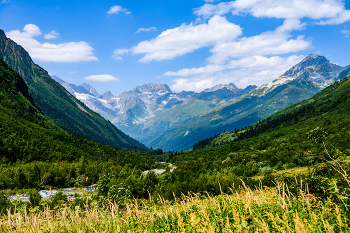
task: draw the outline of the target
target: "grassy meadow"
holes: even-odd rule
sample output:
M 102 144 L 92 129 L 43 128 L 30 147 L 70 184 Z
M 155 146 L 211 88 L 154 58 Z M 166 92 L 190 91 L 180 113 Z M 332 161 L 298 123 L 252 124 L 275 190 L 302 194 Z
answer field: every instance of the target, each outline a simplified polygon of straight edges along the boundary
M 299 188 L 298 192 L 292 193 L 287 185 L 277 183 L 275 187 L 270 188 L 260 185 L 253 190 L 249 188 L 243 183 L 234 191 L 229 194 L 223 193 L 217 196 L 192 194 L 184 195 L 177 197 L 172 201 L 164 200 L 160 195 L 156 200 L 148 199 L 132 199 L 122 205 L 111 202 L 103 207 L 99 207 L 96 202 L 87 199 L 83 208 L 71 208 L 64 203 L 52 209 L 48 207 L 41 210 L 34 208 L 27 209 L 26 207 L 11 209 L 0 217 L 0 232 L 7 232 L 346 232 L 350 228 L 349 207 L 344 202 L 334 201 L 330 198 L 324 199 L 318 198 L 309 192 L 309 186 L 296 178 L 295 183 Z

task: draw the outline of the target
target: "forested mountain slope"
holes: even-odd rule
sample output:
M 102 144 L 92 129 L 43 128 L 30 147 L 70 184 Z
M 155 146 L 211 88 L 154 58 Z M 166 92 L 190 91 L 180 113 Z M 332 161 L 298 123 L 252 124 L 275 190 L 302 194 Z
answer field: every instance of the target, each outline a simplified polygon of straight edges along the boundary
M 72 95 L 63 87 L 51 78 L 47 72 L 42 68 L 34 63 L 29 55 L 23 48 L 7 37 L 1 29 L 0 31 L 0 57 L 23 77 L 29 88 L 29 93 L 45 114 L 66 131 L 71 134 L 89 139 L 118 148 L 131 148 L 135 146 L 145 148 L 145 146 L 127 135 L 113 125 L 98 114 L 92 111 Z
M 40 108 L 33 100 L 30 96 L 27 86 L 20 75 L 10 67 L 0 58 L 0 169 L 0 190 L 11 188 L 36 187 L 34 188 L 43 187 L 47 185 L 64 187 L 79 182 L 90 184 L 96 182 L 103 171 L 109 171 L 105 169 L 116 169 L 116 166 L 122 167 L 125 166 L 142 170 L 148 169 L 154 163 L 150 159 L 133 154 L 117 150 L 109 146 L 104 145 L 82 138 L 70 135 L 63 130 L 48 117 L 44 115 Z M 82 181 L 79 177 L 85 177 Z

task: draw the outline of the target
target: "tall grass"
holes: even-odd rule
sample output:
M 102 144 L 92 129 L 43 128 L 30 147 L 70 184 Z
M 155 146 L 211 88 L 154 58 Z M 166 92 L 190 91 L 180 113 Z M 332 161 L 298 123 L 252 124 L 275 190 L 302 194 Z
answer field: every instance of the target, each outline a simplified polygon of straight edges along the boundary
M 33 209 L 9 210 L 7 215 L 0 216 L 0 232 L 7 232 L 344 232 L 350 228 L 349 221 L 349 214 L 346 210 L 346 206 L 334 202 L 329 199 L 323 200 L 317 198 L 308 192 L 308 187 L 300 181 L 296 181 L 300 187 L 299 192 L 294 194 L 289 191 L 288 186 L 278 184 L 273 188 L 259 186 L 254 191 L 243 184 L 243 188 L 230 194 L 223 194 L 216 196 L 207 195 L 205 197 L 194 194 L 183 195 L 179 197 L 175 197 L 175 201 L 171 202 L 165 200 L 159 196 L 157 200 L 138 200 L 134 199 L 121 208 L 114 202 L 103 208 L 99 207 L 92 202 L 87 202 L 85 208 L 72 209 L 64 205 L 55 210 L 46 207 L 43 212 Z

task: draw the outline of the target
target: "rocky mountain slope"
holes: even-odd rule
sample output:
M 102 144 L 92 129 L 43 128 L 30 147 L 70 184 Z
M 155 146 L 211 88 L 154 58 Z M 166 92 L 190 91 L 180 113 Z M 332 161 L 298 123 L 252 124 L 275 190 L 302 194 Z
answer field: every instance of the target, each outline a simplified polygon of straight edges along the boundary
M 4 61 L 21 75 L 29 88 L 29 92 L 34 101 L 39 105 L 43 112 L 62 128 L 69 133 L 77 136 L 81 136 L 101 143 L 110 145 L 116 148 L 131 148 L 135 146 L 140 147 L 145 147 L 142 144 L 125 134 L 112 124 L 99 115 L 88 108 L 58 83 L 52 79 L 44 69 L 34 63 L 29 55 L 23 48 L 7 37 L 4 32 L 0 29 L 0 56 Z
M 192 145 L 198 141 L 212 136 L 219 133 L 245 127 L 254 123 L 292 104 L 306 99 L 312 96 L 336 81 L 338 81 L 349 75 L 350 71 L 350 67 L 341 67 L 332 63 L 322 56 L 315 54 L 311 54 L 298 64 L 287 71 L 282 75 L 276 79 L 255 89 L 248 94 L 225 104 L 210 111 L 187 120 L 158 136 L 147 144 L 154 147 L 158 147 L 164 150 L 182 150 L 192 148 Z

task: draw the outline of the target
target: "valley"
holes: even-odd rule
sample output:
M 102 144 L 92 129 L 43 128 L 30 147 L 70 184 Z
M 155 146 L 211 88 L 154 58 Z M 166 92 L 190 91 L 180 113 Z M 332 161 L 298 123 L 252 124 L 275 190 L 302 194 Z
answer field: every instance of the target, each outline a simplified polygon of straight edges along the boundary
M 35 63 L 28 51 L 0 31 L 0 232 L 223 232 L 343 232 L 350 227 L 348 215 L 350 204 L 350 80 L 350 66 L 340 66 L 315 53 L 310 54 L 276 78 L 259 86 L 251 85 L 239 89 L 235 83 L 213 85 L 198 91 L 172 91 L 167 84 L 147 83 L 115 96 L 110 89 L 101 94 L 89 82 L 78 85 L 64 81 L 65 77 L 53 75 Z M 118 78 L 103 74 L 103 78 L 118 82 Z M 128 52 L 117 50 L 113 55 L 121 55 Z M 27 33 L 36 28 L 29 26 Z
M 311 54 L 298 64 L 288 70 L 282 75 L 276 79 L 259 87 L 249 86 L 244 89 L 237 88 L 233 83 L 226 85 L 220 85 L 204 90 L 200 93 L 188 92 L 173 93 L 167 85 L 157 84 L 146 84 L 137 87 L 133 90 L 116 96 L 108 91 L 102 95 L 88 84 L 76 85 L 67 83 L 57 77 L 52 77 L 66 88 L 69 92 L 81 101 L 92 110 L 99 113 L 114 124 L 120 129 L 143 143 L 148 147 L 159 148 L 166 151 L 191 149 L 194 143 L 221 133 L 225 130 L 230 131 L 248 126 L 294 103 L 307 99 L 333 83 L 349 75 L 350 67 L 341 67 L 330 62 L 325 57 L 315 54 Z

